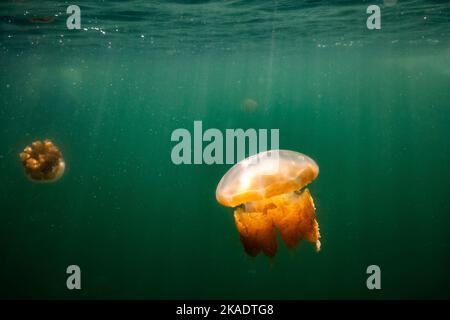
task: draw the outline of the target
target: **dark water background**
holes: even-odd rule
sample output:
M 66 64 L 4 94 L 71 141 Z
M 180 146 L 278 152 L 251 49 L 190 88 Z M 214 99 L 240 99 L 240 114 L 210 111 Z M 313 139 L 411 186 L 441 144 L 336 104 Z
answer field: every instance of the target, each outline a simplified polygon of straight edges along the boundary
M 399 1 L 388 7 L 381 1 L 112 1 L 106 2 L 80 1 L 83 30 L 67 30 L 65 10 L 69 3 L 50 1 L 23 1 L 3 1 L 0 5 L 0 285 L 0 298 L 359 298 L 450 298 L 450 201 L 449 197 L 450 159 L 450 4 L 446 1 Z M 202 120 L 204 129 L 251 128 L 280 128 L 280 148 L 295 150 L 311 156 L 320 165 L 320 177 L 310 185 L 322 234 L 322 251 L 316 254 L 310 244 L 303 243 L 291 253 L 282 245 L 272 263 L 265 257 L 249 258 L 243 252 L 230 210 L 215 201 L 215 187 L 230 165 L 174 165 L 171 161 L 171 132 L 179 127 L 193 131 L 193 120 Z M 34 184 L 25 178 L 18 154 L 27 143 L 47 137 L 53 139 L 63 153 L 67 166 L 64 178 L 53 184 Z M 66 266 L 77 263 L 82 269 L 82 291 L 66 290 Z M 382 30 L 368 31 L 365 25 L 367 5 L 379 4 L 382 11 Z M 372 264 L 381 266 L 382 291 L 369 291 L 366 287 L 366 267 Z M 240 104 L 248 97 L 259 103 L 255 112 L 244 112 Z M 28 18 L 54 16 L 50 23 L 33 23 Z

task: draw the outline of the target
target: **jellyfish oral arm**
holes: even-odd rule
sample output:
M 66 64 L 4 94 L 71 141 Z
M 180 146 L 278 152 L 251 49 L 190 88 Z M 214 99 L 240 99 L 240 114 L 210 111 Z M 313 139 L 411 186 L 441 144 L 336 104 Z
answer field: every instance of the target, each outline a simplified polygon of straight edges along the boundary
M 293 193 L 284 194 L 270 198 L 265 200 L 257 201 L 245 205 L 245 209 L 241 208 L 236 209 L 234 215 L 235 223 L 246 252 L 252 256 L 256 256 L 261 250 L 267 256 L 272 257 L 277 253 L 277 242 L 275 230 L 277 230 L 282 240 L 288 248 L 293 248 L 302 240 L 307 240 L 315 245 L 316 251 L 320 250 L 320 240 L 319 226 L 316 219 L 313 200 L 308 189 L 305 189 L 301 194 Z

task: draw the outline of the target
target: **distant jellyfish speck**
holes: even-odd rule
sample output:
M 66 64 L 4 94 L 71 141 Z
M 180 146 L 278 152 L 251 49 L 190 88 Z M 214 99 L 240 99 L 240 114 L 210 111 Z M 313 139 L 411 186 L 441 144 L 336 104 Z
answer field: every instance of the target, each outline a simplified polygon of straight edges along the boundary
M 63 175 L 65 168 L 65 163 L 59 150 L 51 140 L 47 139 L 43 141 L 37 140 L 32 143 L 31 146 L 26 146 L 19 156 L 25 169 L 25 173 L 30 180 L 40 182 L 53 182 L 59 179 Z
M 53 16 L 45 16 L 41 17 L 32 17 L 28 19 L 29 22 L 34 23 L 50 23 L 54 21 L 55 19 L 55 17 Z
M 287 150 L 272 150 L 263 152 L 245 159 L 234 165 L 221 179 L 216 190 L 217 201 L 224 206 L 237 207 L 234 212 L 235 223 L 245 250 L 250 256 L 256 256 L 262 250 L 266 256 L 274 257 L 278 249 L 275 228 L 288 248 L 293 248 L 303 239 L 314 244 L 317 252 L 321 248 L 319 226 L 316 219 L 314 202 L 308 189 L 304 187 L 314 180 L 318 175 L 319 167 L 312 159 L 300 153 Z
M 258 107 L 258 103 L 254 99 L 248 98 L 247 98 L 243 100 L 241 104 L 242 109 L 246 112 L 251 113 L 256 111 Z
M 391 7 L 396 5 L 397 4 L 397 0 L 384 0 L 384 5 L 388 6 L 386 7 Z

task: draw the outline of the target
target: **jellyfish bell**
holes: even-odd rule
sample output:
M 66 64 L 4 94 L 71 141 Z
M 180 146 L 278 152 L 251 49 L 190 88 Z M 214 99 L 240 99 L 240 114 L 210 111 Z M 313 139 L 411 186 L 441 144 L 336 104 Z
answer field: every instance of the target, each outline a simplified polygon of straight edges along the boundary
M 275 228 L 288 248 L 293 248 L 303 239 L 313 243 L 318 252 L 320 248 L 320 240 L 319 226 L 316 219 L 314 203 L 309 191 L 305 186 L 311 182 L 318 176 L 319 168 L 315 161 L 307 156 L 297 152 L 286 150 L 273 150 L 263 152 L 243 160 L 234 165 L 221 179 L 216 190 L 216 199 L 222 205 L 236 208 L 234 212 L 235 223 L 245 250 L 250 256 L 256 256 L 261 250 L 269 257 L 275 256 L 278 248 Z
M 216 192 L 217 199 L 222 205 L 233 207 L 243 203 L 266 199 L 279 194 L 296 191 L 304 187 L 316 178 L 319 172 L 319 168 L 315 161 L 307 156 L 297 152 L 286 150 L 269 150 L 249 157 L 235 164 L 222 178 L 218 185 Z
M 29 179 L 36 182 L 53 182 L 58 180 L 63 174 L 65 170 L 65 163 L 61 153 L 51 140 L 47 139 L 43 141 L 37 140 L 32 143 L 31 146 L 26 146 L 23 151 L 19 155 L 26 174 Z

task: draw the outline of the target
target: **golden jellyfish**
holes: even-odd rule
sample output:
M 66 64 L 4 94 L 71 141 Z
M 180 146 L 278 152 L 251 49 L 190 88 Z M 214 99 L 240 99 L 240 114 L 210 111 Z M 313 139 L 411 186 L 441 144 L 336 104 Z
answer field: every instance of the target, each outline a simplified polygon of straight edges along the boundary
M 26 174 L 31 180 L 41 182 L 52 182 L 58 180 L 63 175 L 65 168 L 65 163 L 59 150 L 51 140 L 47 139 L 43 141 L 38 140 L 33 142 L 30 146 L 26 146 L 19 156 L 25 169 Z
M 309 191 L 305 186 L 311 182 L 318 176 L 319 168 L 315 161 L 307 156 L 297 152 L 286 150 L 269 150 L 245 159 L 234 165 L 221 179 L 216 190 L 217 201 L 224 206 L 235 207 L 234 216 L 235 223 L 245 250 L 250 256 L 256 256 L 262 250 L 266 256 L 274 257 L 278 248 L 275 228 L 287 247 L 292 248 L 296 246 L 300 240 L 304 239 L 314 244 L 317 252 L 321 248 L 319 226 L 316 219 L 314 202 Z
M 258 106 L 258 104 L 255 100 L 250 98 L 247 98 L 242 101 L 241 106 L 244 111 L 250 113 L 255 112 Z

